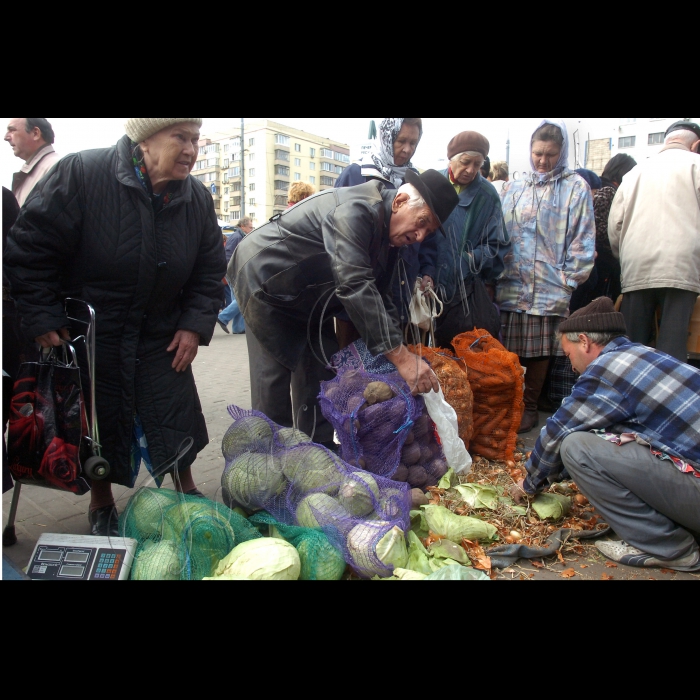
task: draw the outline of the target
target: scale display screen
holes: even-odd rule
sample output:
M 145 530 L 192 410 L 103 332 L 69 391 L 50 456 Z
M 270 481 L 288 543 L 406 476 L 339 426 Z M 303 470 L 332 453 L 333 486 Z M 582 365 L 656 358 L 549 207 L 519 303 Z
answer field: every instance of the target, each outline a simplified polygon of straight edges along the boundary
M 82 578 L 85 573 L 85 567 L 77 566 L 67 566 L 63 565 L 60 570 L 60 576 L 64 576 L 72 578 Z
M 89 553 L 84 553 L 70 552 L 66 554 L 64 561 L 68 563 L 86 564 L 89 560 L 90 556 Z
M 58 562 L 62 560 L 63 553 L 59 551 L 47 551 L 45 550 L 40 552 L 39 557 L 40 561 L 54 562 Z

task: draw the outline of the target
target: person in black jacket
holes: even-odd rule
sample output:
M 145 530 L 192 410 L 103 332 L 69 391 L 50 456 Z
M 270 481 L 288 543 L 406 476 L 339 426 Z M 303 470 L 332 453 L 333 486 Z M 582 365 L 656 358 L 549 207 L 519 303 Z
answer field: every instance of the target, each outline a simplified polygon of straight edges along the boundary
M 201 118 L 131 118 L 126 125 L 126 135 L 112 148 L 86 151 L 65 157 L 39 184 L 10 233 L 4 261 L 25 334 L 46 349 L 71 337 L 63 299 L 71 297 L 90 303 L 96 311 L 96 405 L 103 457 L 111 464 L 109 481 L 93 481 L 89 519 L 93 535 L 117 535 L 117 514 L 110 483 L 134 487 L 144 451 L 147 465 L 155 474 L 169 468 L 177 489 L 199 497 L 190 468 L 209 439 L 191 367 L 200 346 L 210 344 L 222 296 L 222 280 L 226 269 L 224 251 L 212 197 L 203 184 L 189 175 L 197 159 Z M 193 438 L 194 446 L 172 466 L 185 439 Z
M 405 348 L 398 313 L 392 299 L 391 281 L 400 248 L 425 240 L 443 224 L 459 201 L 451 184 L 433 169 L 419 176 L 409 170 L 406 174 L 407 184 L 395 191 L 376 180 L 350 188 L 328 190 L 304 200 L 247 236 L 239 245 L 226 274 L 245 317 L 250 361 L 252 407 L 282 426 L 291 428 L 297 415 L 297 427 L 323 445 L 333 448 L 333 429 L 318 410 L 319 383 L 334 377 L 327 368 L 328 359 L 339 349 L 332 318 L 344 310 L 373 355 L 386 355 L 416 394 L 439 389 L 436 377 L 429 366 Z

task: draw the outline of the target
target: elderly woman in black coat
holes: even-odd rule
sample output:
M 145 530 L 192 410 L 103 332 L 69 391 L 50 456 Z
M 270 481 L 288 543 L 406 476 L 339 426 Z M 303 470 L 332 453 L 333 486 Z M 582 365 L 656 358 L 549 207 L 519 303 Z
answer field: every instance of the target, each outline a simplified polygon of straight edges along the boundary
M 110 483 L 134 487 L 142 458 L 153 472 L 168 466 L 187 437 L 195 443 L 171 471 L 177 490 L 199 497 L 190 467 L 209 440 L 191 367 L 200 346 L 210 344 L 223 292 L 222 279 L 227 268 L 213 201 L 205 186 L 189 175 L 197 159 L 202 118 L 131 118 L 126 125 L 126 135 L 112 148 L 87 151 L 64 157 L 32 193 L 11 232 L 3 260 L 26 335 L 47 349 L 71 337 L 63 301 L 69 296 L 90 303 L 96 311 L 96 404 L 102 454 L 112 468 L 107 481 L 93 480 L 89 520 L 93 535 L 117 535 L 117 514 Z

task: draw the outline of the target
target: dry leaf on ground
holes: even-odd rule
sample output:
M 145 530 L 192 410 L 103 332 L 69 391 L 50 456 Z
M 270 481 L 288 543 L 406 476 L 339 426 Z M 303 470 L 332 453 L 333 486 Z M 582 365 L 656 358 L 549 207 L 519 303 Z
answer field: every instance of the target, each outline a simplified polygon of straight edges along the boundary
M 601 580 L 607 581 L 610 580 L 614 580 L 614 577 L 610 575 L 603 573 L 601 577 Z
M 564 571 L 560 574 L 561 577 L 567 579 L 574 578 L 572 577 L 576 576 L 576 571 L 572 568 L 571 568 Z
M 617 568 L 617 564 L 612 562 L 607 562 L 605 565 L 606 568 Z

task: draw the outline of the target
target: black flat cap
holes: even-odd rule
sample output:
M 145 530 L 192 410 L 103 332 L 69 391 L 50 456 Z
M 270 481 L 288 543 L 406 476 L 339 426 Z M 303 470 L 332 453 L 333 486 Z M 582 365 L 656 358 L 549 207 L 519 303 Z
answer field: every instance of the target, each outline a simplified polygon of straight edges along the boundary
M 454 187 L 445 176 L 435 170 L 428 170 L 419 175 L 409 169 L 406 173 L 406 183 L 415 187 L 440 222 L 440 229 L 445 236 L 442 225 L 447 221 L 459 202 L 459 198 Z

